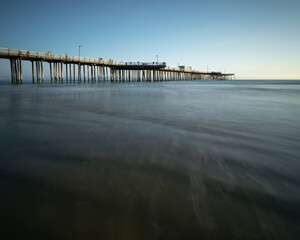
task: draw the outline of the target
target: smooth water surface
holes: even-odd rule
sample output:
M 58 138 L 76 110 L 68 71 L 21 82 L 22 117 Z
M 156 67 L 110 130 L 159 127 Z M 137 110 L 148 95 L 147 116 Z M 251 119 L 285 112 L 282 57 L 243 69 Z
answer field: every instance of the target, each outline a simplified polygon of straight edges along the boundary
M 179 82 L 61 85 L 0 85 L 0 148 L 1 152 L 0 169 L 0 198 L 1 210 L 0 217 L 1 239 L 119 239 L 273 239 L 298 239 L 300 231 L 300 81 L 192 81 Z

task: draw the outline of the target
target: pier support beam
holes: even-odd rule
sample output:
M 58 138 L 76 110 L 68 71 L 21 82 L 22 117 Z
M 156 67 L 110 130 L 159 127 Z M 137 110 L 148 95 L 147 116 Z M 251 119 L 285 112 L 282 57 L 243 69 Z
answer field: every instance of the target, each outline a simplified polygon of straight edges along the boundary
M 66 68 L 66 83 L 68 83 L 68 67 L 67 69 L 68 64 L 67 63 L 65 64 Z
M 22 84 L 23 83 L 22 70 L 22 60 L 20 57 L 19 61 L 20 69 L 20 83 Z
M 58 69 L 59 79 L 59 83 L 61 83 L 61 63 L 58 63 Z
M 83 65 L 83 70 L 84 80 L 84 84 L 86 82 L 85 69 L 85 65 Z
M 44 73 L 43 64 L 43 60 L 41 60 L 41 69 L 42 81 L 44 84 Z
M 39 70 L 38 61 L 36 61 L 36 71 L 37 83 L 39 83 Z
M 78 65 L 78 82 L 81 83 L 81 66 L 79 62 Z
M 51 62 L 49 63 L 50 69 L 50 77 L 51 83 L 53 83 L 52 70 L 52 63 Z
M 73 81 L 75 84 L 75 64 L 73 64 Z
M 69 82 L 71 83 L 72 81 L 72 71 L 71 67 L 72 69 L 72 65 L 70 62 L 69 66 L 69 70 L 70 78 Z
M 63 62 L 60 63 L 61 67 L 61 81 L 63 84 Z
M 21 58 L 13 58 L 11 59 L 10 60 L 11 76 L 11 80 L 12 84 L 17 83 L 21 83 L 23 82 L 22 73 L 22 62 Z
M 34 85 L 34 61 L 31 61 L 32 65 L 32 82 Z
M 10 59 L 11 73 L 11 80 L 12 84 L 15 83 L 15 73 L 14 68 L 15 70 L 14 64 L 14 60 L 12 59 Z

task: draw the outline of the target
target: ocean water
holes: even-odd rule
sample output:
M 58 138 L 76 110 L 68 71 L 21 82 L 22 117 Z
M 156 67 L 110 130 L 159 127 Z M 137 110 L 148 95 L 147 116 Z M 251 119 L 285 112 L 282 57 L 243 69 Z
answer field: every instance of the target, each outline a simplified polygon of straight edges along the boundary
M 0 153 L 0 239 L 7 239 L 129 239 L 268 239 L 299 239 L 300 229 L 300 81 L 189 81 L 183 82 L 82 84 L 78 85 L 37 85 L 27 84 L 19 85 L 1 84 L 0 89 Z

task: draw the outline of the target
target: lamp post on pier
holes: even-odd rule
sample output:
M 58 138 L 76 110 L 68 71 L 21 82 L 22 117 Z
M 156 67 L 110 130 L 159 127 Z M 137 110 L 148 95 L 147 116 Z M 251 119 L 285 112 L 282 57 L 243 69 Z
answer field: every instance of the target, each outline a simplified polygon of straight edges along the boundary
M 155 55 L 157 59 L 157 64 L 158 62 L 158 55 Z
M 79 45 L 78 48 L 79 46 L 79 62 L 80 60 L 80 48 L 83 46 Z

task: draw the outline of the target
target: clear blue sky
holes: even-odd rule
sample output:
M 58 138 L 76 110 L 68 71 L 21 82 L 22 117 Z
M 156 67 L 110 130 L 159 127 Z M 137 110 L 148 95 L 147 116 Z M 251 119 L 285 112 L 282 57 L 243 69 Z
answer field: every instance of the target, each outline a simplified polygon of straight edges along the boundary
M 178 64 L 190 66 L 194 69 L 206 71 L 206 65 L 212 71 L 235 72 L 238 78 L 271 79 L 300 79 L 300 0 L 262 0 L 240 1 L 230 0 L 225 1 L 217 0 L 187 0 L 183 1 L 169 0 L 138 1 L 134 0 L 120 1 L 74 1 L 62 0 L 42 1 L 22 1 L 2 1 L 1 5 L 0 26 L 1 31 L 0 40 L 0 46 L 27 50 L 48 51 L 61 54 L 78 55 L 78 44 L 82 45 L 81 56 L 128 61 L 154 61 L 157 53 L 160 61 L 166 61 L 169 66 L 174 67 Z M 0 78 L 9 74 L 9 60 L 0 60 Z

